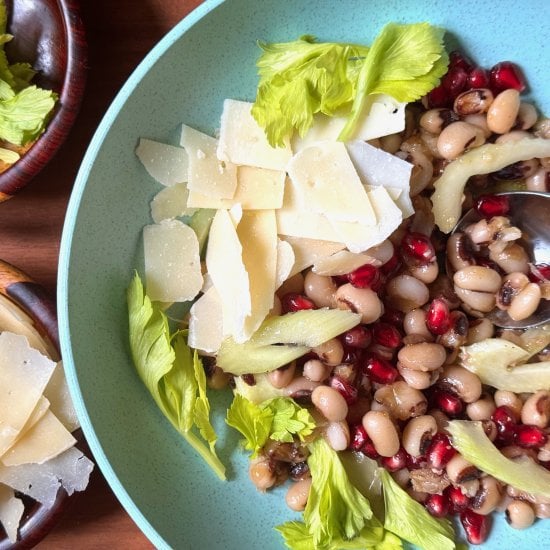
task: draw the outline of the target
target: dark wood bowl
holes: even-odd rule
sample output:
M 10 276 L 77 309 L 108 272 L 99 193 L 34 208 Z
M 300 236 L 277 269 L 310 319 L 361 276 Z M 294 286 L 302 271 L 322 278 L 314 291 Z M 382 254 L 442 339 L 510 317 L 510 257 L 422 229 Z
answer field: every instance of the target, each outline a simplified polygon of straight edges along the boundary
M 49 162 L 66 138 L 74 122 L 79 110 L 84 90 L 86 78 L 87 50 L 84 28 L 81 20 L 78 0 L 6 0 L 8 12 L 8 29 L 15 38 L 5 46 L 10 61 L 27 61 L 39 72 L 33 82 L 42 87 L 53 90 L 58 93 L 59 97 L 52 119 L 48 123 L 46 130 L 21 158 L 0 175 L 0 202 L 9 199 L 27 184 Z
M 34 326 L 52 351 L 53 359 L 59 360 L 59 342 L 56 309 L 54 299 L 40 286 L 24 273 L 10 264 L 0 260 L 0 293 L 17 306 L 34 321 Z M 19 531 L 20 539 L 14 544 L 9 541 L 0 527 L 0 550 L 19 550 L 32 548 L 47 535 L 60 518 L 71 498 L 62 488 L 58 493 L 54 506 L 48 508 L 29 499 L 25 501 L 25 511 L 23 515 Z M 83 439 L 82 433 L 80 429 L 74 435 L 79 443 L 78 447 L 82 447 Z

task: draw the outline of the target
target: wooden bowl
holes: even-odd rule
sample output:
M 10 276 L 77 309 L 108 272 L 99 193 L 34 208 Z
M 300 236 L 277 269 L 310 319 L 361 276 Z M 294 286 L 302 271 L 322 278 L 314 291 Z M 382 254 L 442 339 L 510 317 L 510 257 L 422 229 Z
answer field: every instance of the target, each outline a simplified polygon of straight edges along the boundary
M 44 289 L 24 273 L 0 259 L 0 294 L 4 296 L 32 319 L 35 327 L 44 341 L 53 360 L 59 360 L 59 344 L 57 320 L 55 302 Z M 34 547 L 38 542 L 44 538 L 57 522 L 71 499 L 64 490 L 60 490 L 53 506 L 48 508 L 29 499 L 25 501 L 25 509 L 19 530 L 20 538 L 15 544 L 11 543 L 0 528 L 0 550 L 20 550 Z M 83 440 L 80 429 L 74 434 L 79 443 Z
M 59 96 L 54 114 L 45 131 L 25 154 L 15 163 L 0 175 L 0 202 L 10 198 L 21 189 L 49 162 L 66 138 L 74 122 L 79 110 L 84 90 L 86 77 L 87 49 L 83 25 L 81 20 L 78 0 L 6 0 L 8 12 L 8 30 L 15 38 L 5 46 L 10 61 L 27 61 L 39 72 L 33 82 L 41 87 L 54 90 Z

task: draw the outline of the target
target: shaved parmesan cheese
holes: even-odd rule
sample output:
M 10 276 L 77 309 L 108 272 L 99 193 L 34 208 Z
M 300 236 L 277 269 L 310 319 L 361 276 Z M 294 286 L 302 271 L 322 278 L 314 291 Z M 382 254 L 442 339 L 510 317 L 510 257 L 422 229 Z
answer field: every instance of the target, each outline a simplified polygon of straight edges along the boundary
M 285 236 L 283 239 L 291 245 L 293 250 L 295 259 L 293 267 L 288 278 L 298 273 L 311 266 L 323 258 L 328 257 L 341 250 L 346 246 L 342 243 L 322 240 Z
M 292 247 L 290 243 L 280 239 L 277 239 L 277 261 L 275 281 L 275 290 L 277 290 L 289 277 L 295 262 L 295 255 Z
M 237 233 L 243 249 L 242 259 L 249 278 L 249 290 L 251 301 L 251 308 L 250 313 L 245 319 L 242 329 L 238 326 L 233 338 L 238 342 L 246 341 L 256 331 L 271 309 L 273 305 L 276 282 L 277 258 L 277 229 L 274 211 L 270 210 L 244 211 L 243 216 L 237 228 Z
M 189 157 L 188 189 L 200 192 L 205 195 L 220 199 L 231 199 L 234 195 L 237 184 L 237 171 L 235 165 L 227 161 L 222 161 L 217 158 L 216 151 L 218 144 L 218 140 L 183 124 L 181 135 L 181 144 L 185 149 Z
M 0 456 L 4 454 L 16 439 L 35 408 L 55 368 L 55 363 L 36 350 L 29 347 L 28 342 L 24 336 L 11 333 L 3 332 L 0 336 Z
M 302 150 L 292 158 L 288 165 L 288 173 L 295 187 L 299 204 L 314 213 L 323 214 L 332 221 L 359 222 L 365 225 L 375 225 L 377 221 L 368 196 L 343 143 L 339 142 L 323 141 Z
M 170 145 L 147 139 L 141 138 L 135 152 L 137 156 L 147 171 L 156 181 L 165 186 L 172 186 L 178 183 L 186 182 L 188 175 L 188 156 L 185 150 L 180 147 Z
M 50 407 L 50 403 L 46 397 L 41 396 L 32 412 L 27 421 L 23 427 L 20 431 L 14 443 L 20 440 L 22 436 L 40 420 L 46 413 Z
M 406 103 L 400 103 L 390 96 L 383 94 L 372 94 L 364 109 L 368 114 L 362 118 L 363 122 L 356 130 L 354 139 L 361 140 L 369 140 L 403 131 L 405 127 L 405 109 Z M 314 118 L 313 125 L 302 139 L 297 134 L 292 143 L 293 150 L 297 152 L 317 142 L 326 140 L 337 141 L 339 136 L 347 121 L 347 117 L 331 117 L 317 113 Z
M 0 461 L 6 466 L 15 466 L 30 463 L 34 463 L 41 464 L 54 457 L 76 444 L 76 440 L 49 409 L 7 452 L 0 457 Z
M 63 487 L 69 496 L 76 491 L 81 491 L 85 489 L 88 483 L 90 474 L 93 469 L 93 464 L 78 448 L 72 447 L 56 457 L 42 464 L 25 464 L 17 466 L 4 466 L 0 463 L 0 482 L 18 491 L 27 495 L 48 507 L 53 506 L 59 489 Z
M 410 197 L 410 181 L 413 165 L 393 155 L 362 141 L 347 142 L 347 149 L 359 176 L 363 184 L 374 187 L 381 186 L 386 188 L 401 210 L 404 219 L 411 216 L 414 210 Z M 398 197 L 394 197 L 395 191 L 390 192 L 389 188 L 402 190 Z
M 354 253 L 347 250 L 341 250 L 330 256 L 321 257 L 313 263 L 312 271 L 320 275 L 331 276 L 343 275 L 349 273 L 366 264 L 379 265 L 382 263 L 367 253 Z
M 48 400 L 50 409 L 69 431 L 72 432 L 81 426 L 80 425 L 69 391 L 68 385 L 64 373 L 62 362 L 58 362 L 44 391 L 44 397 Z
M 0 483 L 0 523 L 4 528 L 11 543 L 16 543 L 17 539 L 17 532 L 24 510 L 24 504 L 19 498 L 15 497 L 14 491 L 9 487 Z
M 219 348 L 224 337 L 223 330 L 223 315 L 222 304 L 217 290 L 212 286 L 194 303 L 190 310 L 188 341 L 188 345 L 196 349 L 209 353 L 215 353 Z
M 183 216 L 191 216 L 195 213 L 196 209 L 187 207 L 187 204 L 189 192 L 186 183 L 179 183 L 169 187 L 165 188 L 155 195 L 150 205 L 152 218 L 155 223 L 159 223 L 164 220 L 177 218 Z
M 257 123 L 251 113 L 252 103 L 230 99 L 226 99 L 224 103 L 220 126 L 220 135 L 217 154 L 219 159 L 236 164 L 252 166 L 274 170 L 284 170 L 292 154 L 288 140 L 284 147 L 274 148 L 269 144 L 264 131 Z
M 199 292 L 203 283 L 203 278 L 201 270 L 198 239 L 192 228 L 177 220 L 164 220 L 159 224 L 146 226 L 143 230 L 145 273 L 147 292 L 151 300 L 165 302 L 181 302 L 192 300 Z
M 380 221 L 375 227 L 366 226 L 359 223 L 340 222 L 332 223 L 334 229 L 346 246 L 352 252 L 362 252 L 380 243 L 388 237 L 400 224 L 402 220 L 401 210 L 396 205 L 391 198 L 385 188 L 381 187 L 373 187 L 372 190 L 367 192 L 376 211 L 376 215 Z
M 243 252 L 234 223 L 227 210 L 218 210 L 215 215 L 211 226 L 206 254 L 206 262 L 207 270 L 219 295 L 222 304 L 224 333 L 235 335 L 239 327 L 243 327 L 245 318 L 251 313 L 251 300 L 248 274 L 243 263 Z

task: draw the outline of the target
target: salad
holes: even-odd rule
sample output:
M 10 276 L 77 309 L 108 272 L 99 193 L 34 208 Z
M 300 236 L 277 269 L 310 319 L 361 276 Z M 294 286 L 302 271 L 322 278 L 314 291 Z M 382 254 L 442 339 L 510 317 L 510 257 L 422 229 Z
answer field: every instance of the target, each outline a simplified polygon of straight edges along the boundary
M 260 44 L 258 89 L 253 103 L 231 98 L 224 102 L 216 138 L 183 124 L 179 146 L 141 139 L 136 152 L 148 172 L 164 187 L 151 202 L 152 224 L 144 227 L 145 286 L 137 271 L 128 289 L 130 347 L 136 370 L 162 412 L 223 481 L 226 468 L 216 451 L 217 435 L 210 421 L 210 391 L 232 391 L 234 396 L 225 421 L 242 434 L 244 451 L 250 455 L 249 479 L 261 492 L 287 483 L 287 504 L 303 518 L 276 527 L 289 549 L 402 548 L 403 540 L 425 549 L 455 548 L 461 538 L 478 545 L 489 537 L 491 513 L 503 512 L 512 527 L 520 529 L 550 515 L 550 461 L 550 383 L 547 356 L 550 328 L 546 325 L 522 331 L 500 330 L 485 315 L 497 306 L 516 319 L 526 319 L 549 294 L 549 266 L 532 264 L 521 242 L 521 228 L 511 225 L 509 201 L 495 192 L 523 189 L 547 193 L 550 123 L 520 96 L 526 85 L 518 65 L 507 61 L 486 70 L 459 53 L 445 51 L 443 29 L 423 24 L 387 24 L 371 45 L 320 42 L 308 35 L 288 43 Z M 451 232 L 465 210 L 475 207 L 480 219 L 459 234 Z M 184 304 L 185 313 L 178 316 L 173 304 Z M 463 533 L 452 527 L 456 517 Z

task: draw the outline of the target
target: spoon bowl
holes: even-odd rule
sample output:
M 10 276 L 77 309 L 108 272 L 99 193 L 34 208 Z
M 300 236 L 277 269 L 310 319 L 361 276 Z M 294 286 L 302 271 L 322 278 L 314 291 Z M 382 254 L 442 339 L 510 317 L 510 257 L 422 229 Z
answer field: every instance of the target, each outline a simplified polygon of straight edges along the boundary
M 531 264 L 550 264 L 550 193 L 522 191 L 515 191 L 496 194 L 500 196 L 505 195 L 509 197 L 510 210 L 507 216 L 513 225 L 519 228 L 523 234 L 523 238 L 519 241 L 528 253 Z M 512 329 L 524 329 L 542 324 L 550 320 L 550 300 L 542 299 L 536 312 L 524 320 L 514 321 L 505 311 L 495 308 L 486 315 L 497 327 Z M 475 209 L 470 209 L 457 224 L 452 233 L 461 232 L 469 225 L 483 219 Z

